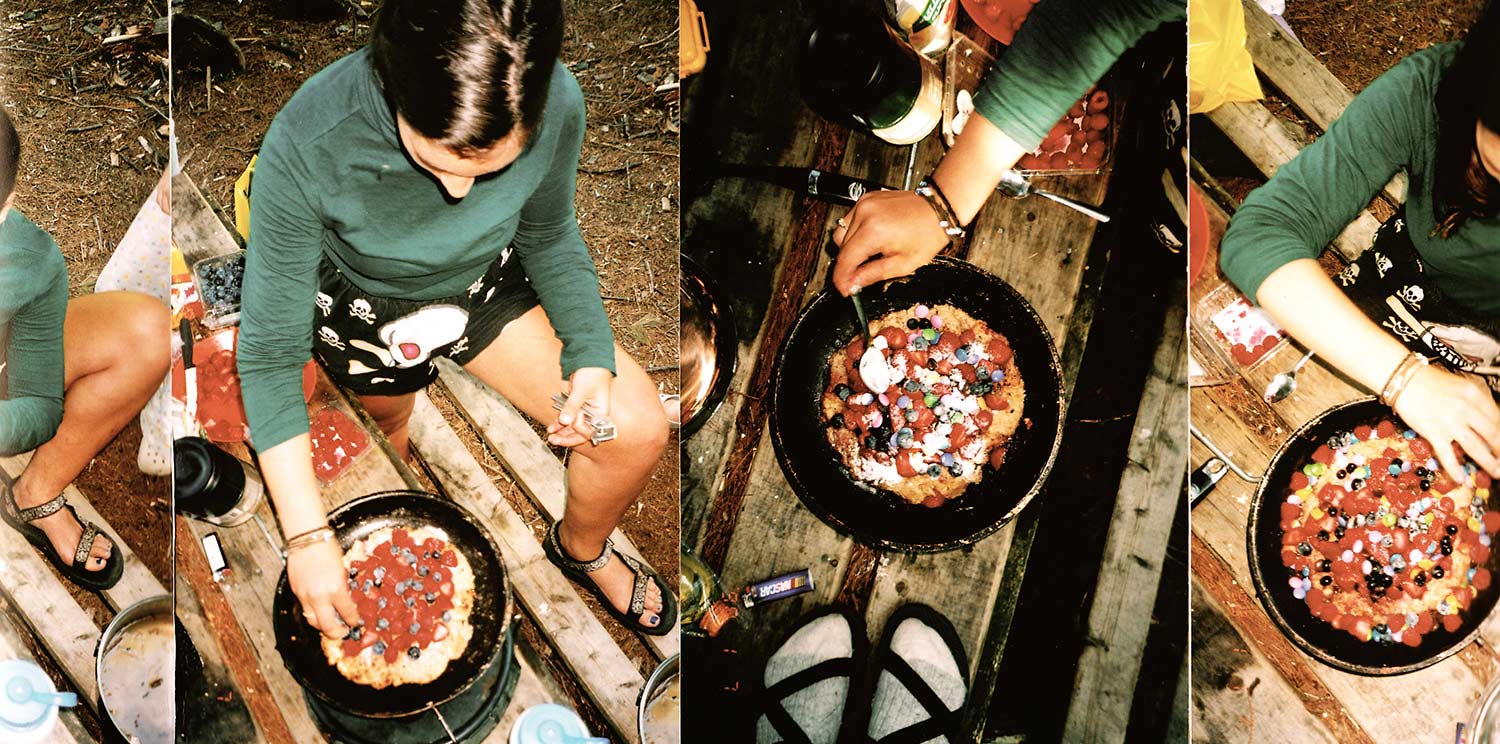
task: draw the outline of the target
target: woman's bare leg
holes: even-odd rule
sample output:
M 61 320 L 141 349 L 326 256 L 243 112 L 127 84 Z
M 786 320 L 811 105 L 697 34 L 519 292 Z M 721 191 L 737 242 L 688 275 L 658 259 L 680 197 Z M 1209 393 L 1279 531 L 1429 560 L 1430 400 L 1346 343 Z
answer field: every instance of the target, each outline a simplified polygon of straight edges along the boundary
M 568 497 L 559 537 L 565 551 L 576 560 L 590 561 L 602 552 L 604 541 L 619 522 L 627 508 L 635 502 L 665 450 L 670 430 L 654 383 L 633 359 L 616 347 L 616 377 L 612 386 L 610 417 L 617 427 L 618 438 L 595 447 L 587 443 L 573 449 L 568 468 Z M 508 324 L 499 337 L 465 367 L 533 419 L 554 424 L 557 414 L 551 407 L 551 397 L 563 389 L 560 361 L 562 346 L 543 311 L 538 307 Z M 628 611 L 634 576 L 622 562 L 616 559 L 591 576 L 618 611 Z M 656 626 L 662 606 L 660 590 L 652 583 L 648 589 L 644 625 Z
M 360 395 L 360 402 L 395 449 L 403 461 L 408 460 L 410 455 L 409 434 L 409 420 L 414 408 L 415 393 L 391 396 L 371 395 Z
M 57 496 L 146 404 L 167 373 L 170 363 L 169 341 L 170 311 L 151 296 L 128 292 L 107 292 L 77 298 L 69 302 L 64 328 L 65 386 L 63 417 L 55 437 L 36 449 L 30 463 L 16 483 L 15 496 L 19 508 L 37 506 Z M 46 533 L 63 562 L 70 565 L 83 527 L 65 510 L 33 523 Z M 110 542 L 101 535 L 92 548 L 88 570 L 101 570 L 110 553 Z

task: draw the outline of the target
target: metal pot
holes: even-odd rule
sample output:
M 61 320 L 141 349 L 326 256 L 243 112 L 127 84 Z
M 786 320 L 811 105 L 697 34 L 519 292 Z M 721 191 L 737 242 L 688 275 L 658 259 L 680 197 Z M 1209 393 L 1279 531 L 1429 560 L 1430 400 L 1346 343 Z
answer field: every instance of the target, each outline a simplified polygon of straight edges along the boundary
M 96 647 L 96 681 L 100 699 L 99 707 L 107 726 L 112 726 L 125 741 L 170 741 L 174 727 L 174 699 L 175 620 L 173 614 L 173 598 L 169 595 L 159 595 L 132 604 L 114 617 L 103 632 Z
M 658 744 L 647 738 L 648 728 L 648 713 L 654 699 L 678 682 L 680 674 L 680 654 L 675 654 L 662 661 L 646 680 L 638 699 L 638 733 L 640 744 Z M 680 701 L 680 686 L 678 693 Z M 680 714 L 677 718 L 680 724 Z

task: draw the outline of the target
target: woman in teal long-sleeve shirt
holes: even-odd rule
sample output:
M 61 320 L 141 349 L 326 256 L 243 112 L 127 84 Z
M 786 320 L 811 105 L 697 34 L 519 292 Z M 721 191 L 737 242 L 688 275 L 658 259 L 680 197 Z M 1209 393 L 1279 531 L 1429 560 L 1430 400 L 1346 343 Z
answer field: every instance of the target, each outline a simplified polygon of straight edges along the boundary
M 376 16 L 369 45 L 315 74 L 277 115 L 262 145 L 254 176 L 238 362 L 252 439 L 289 545 L 288 576 L 309 624 L 336 638 L 360 624 L 336 543 L 325 539 L 327 521 L 315 480 L 299 371 L 313 353 L 338 385 L 357 394 L 400 454 L 408 453 L 407 424 L 417 393 L 436 377 L 435 358 L 449 357 L 535 419 L 547 423 L 550 443 L 571 449 L 566 512 L 545 540 L 549 557 L 632 630 L 663 634 L 675 623 L 675 605 L 664 581 L 610 546 L 606 538 L 644 486 L 666 446 L 669 425 L 652 380 L 614 343 L 591 258 L 579 232 L 573 200 L 586 111 L 578 84 L 558 60 L 564 25 L 558 0 L 507 0 L 487 4 L 455 0 L 388 0 Z M 583 407 L 614 422 L 618 438 L 592 445 Z M 562 390 L 568 395 L 560 413 L 551 409 L 551 399 Z
M 1160 25 L 1184 19 L 1186 3 L 1181 0 L 1043 0 L 1034 7 L 1012 43 L 987 74 L 975 96 L 976 113 L 928 179 L 947 202 L 960 228 L 968 226 L 999 185 L 1001 176 L 1023 156 L 1037 147 L 1052 127 L 1085 92 L 1102 77 L 1123 53 Z M 906 275 L 931 261 L 950 241 L 928 201 L 912 191 L 867 192 L 834 232 L 833 239 L 841 247 L 832 278 L 835 287 L 844 294 L 889 278 Z
M 113 586 L 122 576 L 124 559 L 108 537 L 78 517 L 65 502 L 61 493 L 132 418 L 138 415 L 165 375 L 169 361 L 167 308 L 151 296 L 125 292 L 104 292 L 70 300 L 66 261 L 51 237 L 14 207 L 14 190 L 21 152 L 19 138 L 7 114 L 0 108 L 0 456 L 33 451 L 28 465 L 14 482 L 0 477 L 0 516 L 45 555 L 62 574 L 81 586 L 99 591 Z
M 1435 46 L 1409 55 L 1359 93 L 1332 127 L 1244 200 L 1221 243 L 1221 264 L 1227 276 L 1268 311 L 1296 339 L 1357 382 L 1381 395 L 1411 427 L 1435 443 L 1454 443 L 1493 475 L 1500 476 L 1500 411 L 1485 384 L 1454 372 L 1496 362 L 1500 349 L 1500 171 L 1500 4 L 1492 3 L 1462 42 Z M 1333 280 L 1324 274 L 1315 258 L 1399 170 L 1408 174 L 1408 189 L 1401 211 L 1381 228 L 1371 249 Z M 1461 483 L 1465 477 L 1451 446 L 1438 446 L 1436 454 L 1443 467 Z M 1447 363 L 1427 366 L 1429 357 Z

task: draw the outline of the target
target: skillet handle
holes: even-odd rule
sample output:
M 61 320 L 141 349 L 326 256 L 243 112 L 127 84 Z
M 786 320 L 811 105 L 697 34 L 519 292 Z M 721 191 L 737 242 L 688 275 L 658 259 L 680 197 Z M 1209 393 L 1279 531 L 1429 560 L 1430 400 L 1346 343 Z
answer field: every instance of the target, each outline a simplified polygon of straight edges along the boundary
M 1190 509 L 1195 506 L 1212 491 L 1228 470 L 1227 465 L 1220 458 L 1212 457 L 1190 474 L 1188 491 L 1190 503 Z

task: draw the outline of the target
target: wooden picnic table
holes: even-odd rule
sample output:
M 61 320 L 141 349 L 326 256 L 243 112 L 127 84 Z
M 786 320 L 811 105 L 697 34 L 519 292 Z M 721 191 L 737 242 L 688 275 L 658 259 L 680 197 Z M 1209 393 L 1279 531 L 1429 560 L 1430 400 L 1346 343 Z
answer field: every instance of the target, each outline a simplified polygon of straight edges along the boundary
M 969 656 L 972 688 L 964 728 L 977 739 L 983 732 L 1032 539 L 1038 527 L 1035 503 L 999 532 L 970 547 L 945 553 L 916 555 L 872 548 L 830 528 L 804 507 L 783 474 L 769 436 L 770 383 L 776 356 L 801 309 L 826 286 L 832 260 L 829 235 L 845 209 L 756 182 L 736 179 L 699 180 L 685 171 L 684 250 L 720 284 L 735 315 L 739 346 L 738 366 L 726 402 L 684 446 L 684 544 L 694 546 L 730 590 L 795 570 L 810 568 L 815 588 L 811 593 L 751 609 L 749 631 L 726 630 L 721 642 L 746 662 L 745 675 L 759 675 L 760 664 L 799 616 L 813 608 L 837 602 L 864 616 L 872 638 L 878 638 L 887 617 L 903 603 L 921 602 L 939 609 L 953 622 Z M 690 79 L 684 98 L 684 126 L 699 134 L 685 143 L 684 166 L 710 171 L 719 162 L 820 168 L 901 188 L 932 171 L 945 150 L 937 131 L 913 148 L 894 146 L 819 118 L 800 101 L 794 59 L 811 21 L 804 8 L 774 2 L 770 8 L 719 4 L 707 11 L 714 48 L 704 75 Z M 995 196 L 980 213 L 958 257 L 1003 278 L 1031 302 L 1056 341 L 1064 368 L 1064 396 L 1072 393 L 1099 283 L 1085 278 L 1087 265 L 1107 254 L 1107 246 L 1093 246 L 1096 223 L 1073 211 L 1039 199 L 1017 201 Z M 1101 203 L 1112 177 L 1109 169 L 1098 175 L 1039 178 L 1037 184 L 1088 203 Z M 1132 690 L 1142 636 L 1108 652 L 1130 657 L 1131 662 L 1102 674 L 1081 678 L 1086 692 L 1127 679 Z M 1141 524 L 1156 559 L 1141 564 L 1158 572 L 1172 518 L 1170 497 L 1166 515 Z M 1097 706 L 1128 719 L 1129 694 L 1097 700 Z M 1181 486 L 1180 464 L 1172 464 L 1172 494 Z M 1149 624 L 1149 602 L 1144 617 L 1132 615 L 1123 625 Z M 987 39 L 965 19 L 961 27 L 975 40 Z
M 501 722 L 483 741 L 504 742 L 517 714 L 534 705 L 552 701 L 589 708 L 617 741 L 635 742 L 635 703 L 645 678 L 561 574 L 545 560 L 534 526 L 519 516 L 425 393 L 419 395 L 411 426 L 412 448 L 442 495 L 474 515 L 499 546 L 518 610 L 533 622 L 558 665 L 583 692 L 584 700 L 570 700 L 536 648 L 516 629 L 519 682 Z M 272 600 L 283 568 L 282 541 L 269 497 L 257 510 L 255 519 L 229 529 L 179 516 L 178 572 L 192 601 L 177 606 L 211 673 L 220 670 L 246 705 L 255 725 L 229 741 L 305 742 L 321 740 L 302 694 L 277 652 L 272 627 Z M 560 516 L 565 496 L 563 465 L 510 404 L 454 365 L 440 363 L 442 389 L 543 515 L 552 520 Z M 398 489 L 427 490 L 352 397 L 335 387 L 319 368 L 317 387 L 308 405 L 309 415 L 327 405 L 350 417 L 366 431 L 374 446 L 319 491 L 328 510 L 365 494 Z M 239 249 L 236 242 L 185 174 L 174 179 L 174 234 L 190 263 L 197 258 Z M 231 569 L 217 578 L 210 571 L 202 539 L 216 533 Z M 676 633 L 647 644 L 656 659 L 676 652 Z M 225 445 L 225 450 L 250 463 L 250 451 L 242 445 Z M 617 544 L 630 545 L 617 531 Z
M 1250 500 L 1259 483 L 1229 473 L 1192 512 L 1191 528 L 1194 737 L 1209 740 L 1369 742 L 1453 741 L 1458 721 L 1467 721 L 1480 694 L 1500 671 L 1500 616 L 1493 615 L 1482 625 L 1479 639 L 1448 659 L 1416 672 L 1392 677 L 1369 677 L 1343 672 L 1307 656 L 1279 631 L 1254 593 L 1246 550 Z M 1229 363 L 1226 383 L 1194 387 L 1190 395 L 1193 425 L 1252 478 L 1258 478 L 1286 438 L 1300 426 L 1335 405 L 1372 394 L 1315 358 L 1298 375 L 1296 393 L 1279 403 L 1268 404 L 1261 395 L 1273 376 L 1290 368 L 1306 349 L 1288 340 L 1252 369 Z M 1354 96 L 1308 51 L 1285 33 L 1252 1 L 1244 3 L 1248 48 L 1260 73 L 1319 129 L 1327 129 Z M 1206 116 L 1267 178 L 1314 137 L 1257 102 L 1226 104 Z M 1230 217 L 1211 199 L 1206 199 L 1212 236 L 1205 270 L 1190 290 L 1190 313 L 1201 322 L 1205 314 L 1194 311 L 1228 283 L 1217 268 L 1217 246 Z M 1368 248 L 1379 220 L 1367 209 L 1331 245 L 1320 261 L 1330 275 Z M 1374 207 L 1386 211 L 1405 197 L 1404 173 L 1381 190 Z M 1198 360 L 1211 359 L 1211 330 L 1194 322 L 1192 350 Z M 1198 466 L 1213 455 L 1197 438 L 1191 444 L 1191 465 Z

